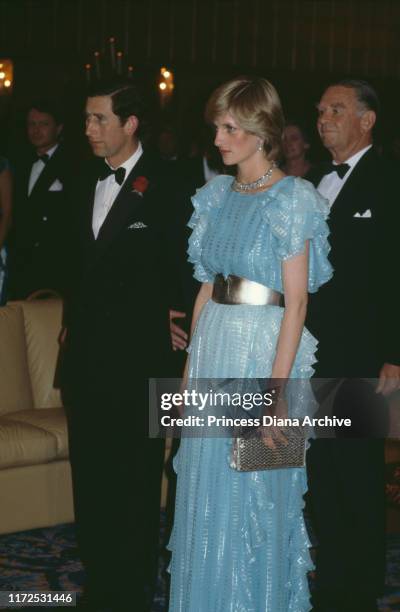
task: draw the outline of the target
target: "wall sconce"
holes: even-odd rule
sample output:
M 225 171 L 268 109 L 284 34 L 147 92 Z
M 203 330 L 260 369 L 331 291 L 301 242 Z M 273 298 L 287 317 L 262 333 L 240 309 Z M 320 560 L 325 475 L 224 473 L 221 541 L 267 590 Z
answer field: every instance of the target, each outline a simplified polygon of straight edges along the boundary
M 6 59 L 0 59 L 0 95 L 3 94 L 11 93 L 13 85 L 13 64 L 12 60 Z
M 160 77 L 158 85 L 160 97 L 161 106 L 164 106 L 170 99 L 172 95 L 174 87 L 174 76 L 172 71 L 164 67 L 162 67 L 160 71 Z

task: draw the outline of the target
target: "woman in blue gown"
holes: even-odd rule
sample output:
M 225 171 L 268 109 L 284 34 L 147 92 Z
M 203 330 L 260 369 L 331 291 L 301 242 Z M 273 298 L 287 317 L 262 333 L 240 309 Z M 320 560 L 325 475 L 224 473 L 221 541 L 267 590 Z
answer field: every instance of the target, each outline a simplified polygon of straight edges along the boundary
M 313 292 L 332 275 L 328 255 L 327 205 L 309 182 L 285 175 L 276 166 L 280 153 L 284 121 L 279 98 L 273 86 L 266 79 L 244 77 L 231 80 L 216 90 L 208 102 L 206 116 L 216 127 L 215 145 L 220 149 L 225 165 L 237 165 L 237 177 L 219 176 L 208 183 L 193 198 L 194 212 L 189 224 L 193 229 L 189 244 L 189 257 L 195 268 L 195 276 L 202 284 L 194 309 L 191 338 L 185 373 L 189 388 L 197 378 L 245 378 L 301 379 L 306 383 L 301 392 L 287 408 L 291 417 L 305 413 L 312 395 L 309 382 L 317 342 L 304 327 L 308 291 Z M 305 468 L 293 468 L 239 473 L 230 466 L 231 438 L 183 438 L 174 463 L 178 478 L 174 526 L 170 543 L 172 553 L 171 566 L 170 612 L 304 612 L 310 610 L 307 574 L 311 567 L 308 539 L 302 512 L 306 481 Z M 281 293 L 285 296 L 285 307 L 278 306 Z M 238 286 L 241 292 L 232 299 L 232 293 Z

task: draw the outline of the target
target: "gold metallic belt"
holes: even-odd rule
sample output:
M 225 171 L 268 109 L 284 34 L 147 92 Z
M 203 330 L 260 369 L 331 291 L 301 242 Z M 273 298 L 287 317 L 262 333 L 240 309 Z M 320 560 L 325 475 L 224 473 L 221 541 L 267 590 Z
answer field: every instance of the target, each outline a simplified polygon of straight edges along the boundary
M 278 306 L 283 305 L 283 294 L 259 283 L 238 276 L 230 275 L 225 279 L 222 274 L 217 274 L 214 281 L 212 300 L 217 303 L 223 304 L 234 305 L 246 304 L 247 305 L 274 305 Z

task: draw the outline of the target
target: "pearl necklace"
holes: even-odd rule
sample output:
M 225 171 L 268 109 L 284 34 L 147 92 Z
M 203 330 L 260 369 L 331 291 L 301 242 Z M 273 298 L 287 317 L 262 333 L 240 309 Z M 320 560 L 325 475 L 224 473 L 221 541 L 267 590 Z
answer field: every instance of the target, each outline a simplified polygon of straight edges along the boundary
M 276 162 L 272 162 L 272 164 L 265 174 L 256 180 L 252 182 L 248 183 L 242 183 L 235 179 L 232 185 L 232 190 L 240 192 L 246 192 L 257 189 L 265 185 L 270 179 L 272 175 L 273 171 L 277 166 Z

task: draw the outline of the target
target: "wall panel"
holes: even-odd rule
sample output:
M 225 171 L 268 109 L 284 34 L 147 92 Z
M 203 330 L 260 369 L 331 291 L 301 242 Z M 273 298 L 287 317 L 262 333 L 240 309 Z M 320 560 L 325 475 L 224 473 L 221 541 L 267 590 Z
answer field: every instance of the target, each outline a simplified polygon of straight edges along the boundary
M 232 69 L 297 71 L 325 73 L 361 74 L 367 77 L 400 77 L 400 0 L 0 0 L 0 55 L 44 61 L 49 56 L 55 61 L 80 62 L 82 66 L 93 57 L 93 52 L 98 49 L 109 56 L 109 36 L 116 37 L 116 50 L 123 49 L 131 63 L 137 66 L 160 65 L 166 63 L 181 67 L 191 66 L 214 71 Z

